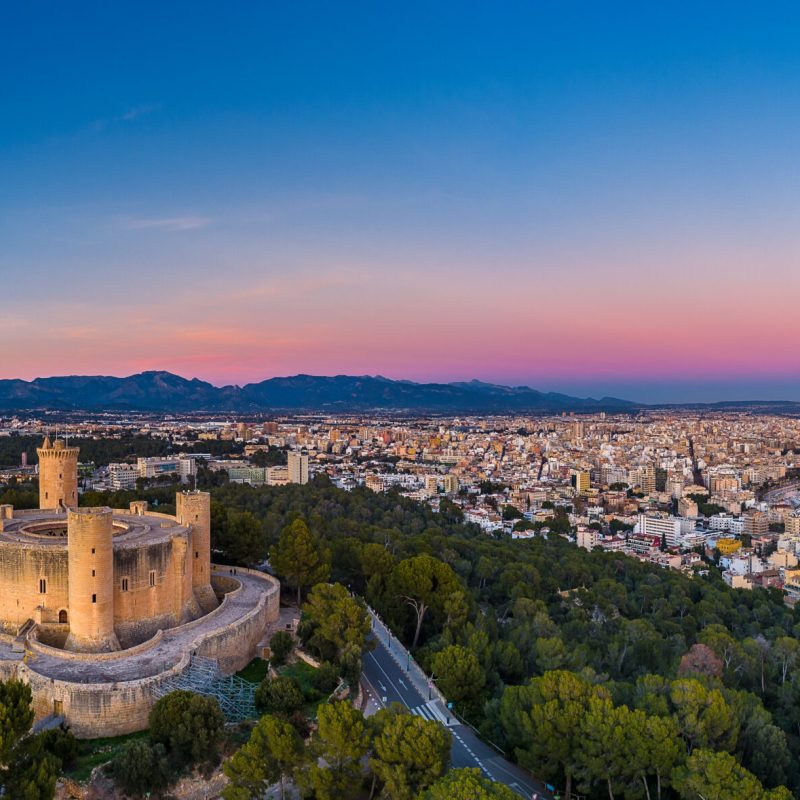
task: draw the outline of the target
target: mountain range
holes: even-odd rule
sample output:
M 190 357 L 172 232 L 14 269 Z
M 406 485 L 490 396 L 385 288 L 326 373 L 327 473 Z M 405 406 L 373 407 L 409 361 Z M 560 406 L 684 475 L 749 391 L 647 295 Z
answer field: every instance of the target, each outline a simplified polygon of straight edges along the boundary
M 419 383 L 376 376 L 323 376 L 301 375 L 273 378 L 243 386 L 216 386 L 198 379 L 189 379 L 164 371 L 148 371 L 126 377 L 92 376 L 73 376 L 38 378 L 31 381 L 16 379 L 0 380 L 0 409 L 7 411 L 54 410 L 131 410 L 155 412 L 211 412 L 250 413 L 276 411 L 363 411 L 372 410 L 459 413 L 558 412 L 623 411 L 636 410 L 641 405 L 616 398 L 579 398 L 557 393 L 544 393 L 525 386 L 509 387 L 476 381 L 453 383 Z

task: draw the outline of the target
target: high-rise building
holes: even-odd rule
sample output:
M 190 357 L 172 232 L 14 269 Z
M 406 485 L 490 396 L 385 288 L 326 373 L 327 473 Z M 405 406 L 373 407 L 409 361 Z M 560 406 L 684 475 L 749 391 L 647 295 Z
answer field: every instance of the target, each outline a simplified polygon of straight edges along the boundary
M 796 536 L 800 535 L 800 515 L 793 514 L 787 516 L 784 518 L 785 526 L 785 533 Z
M 743 514 L 743 534 L 753 536 L 759 536 L 767 534 L 769 530 L 768 516 L 763 512 L 755 509 L 750 509 Z
M 590 475 L 589 471 L 581 470 L 573 470 L 572 478 L 577 493 L 583 493 L 589 490 L 590 486 Z
M 685 483 L 683 473 L 675 471 L 670 473 L 668 476 L 666 486 L 666 492 L 676 499 L 682 497 L 682 494 Z
M 656 473 L 654 465 L 648 463 L 637 468 L 631 471 L 629 475 L 629 483 L 634 486 L 637 484 L 644 493 L 649 494 L 656 492 Z
M 458 477 L 452 474 L 446 474 L 443 479 L 443 485 L 445 493 L 449 495 L 453 495 L 458 493 L 460 487 L 460 483 Z
M 309 475 L 308 470 L 308 453 L 300 451 L 290 451 L 288 455 L 288 464 L 289 482 L 299 484 L 307 484 Z

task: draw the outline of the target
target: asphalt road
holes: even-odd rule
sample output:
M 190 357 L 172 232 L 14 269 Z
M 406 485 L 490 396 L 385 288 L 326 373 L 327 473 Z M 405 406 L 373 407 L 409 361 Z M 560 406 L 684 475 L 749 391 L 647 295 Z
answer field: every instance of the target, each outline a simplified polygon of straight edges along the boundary
M 541 783 L 535 780 L 526 772 L 500 755 L 493 748 L 481 741 L 469 726 L 462 724 L 450 714 L 433 692 L 425 693 L 408 673 L 402 655 L 391 651 L 379 637 L 375 637 L 376 649 L 366 654 L 363 660 L 363 679 L 367 701 L 365 712 L 367 716 L 395 701 L 403 704 L 415 714 L 445 724 L 452 734 L 452 766 L 457 768 L 466 767 L 477 767 L 492 780 L 507 785 L 522 797 L 530 799 L 536 791 L 543 800 L 549 800 L 552 796 Z

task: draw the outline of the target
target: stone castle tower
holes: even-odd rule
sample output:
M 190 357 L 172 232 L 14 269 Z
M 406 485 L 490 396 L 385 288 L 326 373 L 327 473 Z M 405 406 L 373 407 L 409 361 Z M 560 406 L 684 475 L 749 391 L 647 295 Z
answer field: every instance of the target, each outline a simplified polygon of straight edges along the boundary
M 52 602 L 58 608 L 59 624 L 70 624 L 64 650 L 93 653 L 116 651 L 137 631 L 151 625 L 166 628 L 195 619 L 217 607 L 219 603 L 211 584 L 211 513 L 209 493 L 197 491 L 177 492 L 176 513 L 173 523 L 164 521 L 164 515 L 158 515 L 154 525 L 145 500 L 130 503 L 130 516 L 143 518 L 141 531 L 150 531 L 140 546 L 115 545 L 115 534 L 122 536 L 132 523 L 123 521 L 115 527 L 114 516 L 126 513 L 105 507 L 79 507 L 77 489 L 78 448 L 66 446 L 64 440 L 46 438 L 37 452 L 39 456 L 40 509 L 51 512 L 65 512 L 67 519 L 65 565 L 38 579 L 39 596 L 45 603 Z M 7 507 L 0 507 L 0 530 L 9 513 Z M 183 528 L 171 536 L 167 532 L 175 522 Z M 56 575 L 62 575 L 62 599 L 57 600 L 59 580 Z
M 192 585 L 195 596 L 204 612 L 212 610 L 219 605 L 210 582 L 211 536 L 210 493 L 193 491 L 177 493 L 176 498 L 176 519 L 180 525 L 191 526 L 192 530 Z
M 68 513 L 68 591 L 70 622 L 69 636 L 65 645 L 66 649 L 83 652 L 104 652 L 121 649 L 114 629 L 114 564 L 112 512 L 109 507 L 94 508 L 69 508 Z
M 77 480 L 77 471 L 79 448 L 66 446 L 63 440 L 57 439 L 51 444 L 49 437 L 45 437 L 43 444 L 37 451 L 39 462 L 39 486 L 40 500 L 39 504 L 41 509 L 64 509 L 78 505 Z

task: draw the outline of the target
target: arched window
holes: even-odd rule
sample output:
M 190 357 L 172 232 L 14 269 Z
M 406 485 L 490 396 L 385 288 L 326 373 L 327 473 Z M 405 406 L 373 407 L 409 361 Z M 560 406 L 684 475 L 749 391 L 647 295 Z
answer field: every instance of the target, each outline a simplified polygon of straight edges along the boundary
M 39 585 L 39 593 L 42 594 L 46 594 L 47 587 L 46 586 L 46 579 L 44 578 L 40 578 Z
M 63 624 L 68 622 L 68 614 L 66 610 L 62 609 L 59 613 L 59 623 Z

